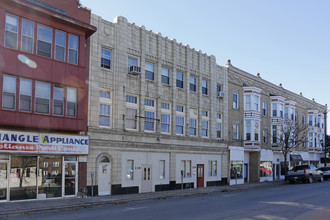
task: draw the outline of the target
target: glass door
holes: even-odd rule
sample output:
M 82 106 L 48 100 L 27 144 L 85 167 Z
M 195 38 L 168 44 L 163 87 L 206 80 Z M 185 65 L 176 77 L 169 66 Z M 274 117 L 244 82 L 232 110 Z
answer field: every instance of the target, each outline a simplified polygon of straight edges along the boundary
M 8 196 L 7 197 L 8 187 L 8 162 L 4 161 L 0 161 L 0 202 L 2 201 L 6 201 Z
M 63 186 L 64 184 L 64 196 L 72 196 L 76 195 L 77 191 L 77 162 L 75 161 L 65 161 L 64 164 L 64 172 L 65 176 Z

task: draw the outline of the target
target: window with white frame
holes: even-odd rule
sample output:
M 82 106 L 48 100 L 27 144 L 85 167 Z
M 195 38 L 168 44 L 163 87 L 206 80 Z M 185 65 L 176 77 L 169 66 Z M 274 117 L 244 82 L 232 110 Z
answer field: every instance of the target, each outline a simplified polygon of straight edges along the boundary
M 180 105 L 177 105 L 176 108 L 176 134 L 179 135 L 184 135 L 184 106 Z
M 313 148 L 313 133 L 311 132 L 309 132 L 308 142 L 308 146 L 309 148 Z
M 313 116 L 312 115 L 308 115 L 308 124 L 309 126 L 313 126 Z
M 101 48 L 101 67 L 107 69 L 111 69 L 111 51 L 109 49 Z
M 161 132 L 164 133 L 170 133 L 170 112 L 171 114 L 170 108 L 170 104 L 165 102 L 162 102 L 161 105 Z
M 103 126 L 108 127 L 110 126 L 111 108 L 111 104 L 110 92 L 109 90 L 101 89 L 100 92 L 100 104 L 99 121 L 99 126 Z
M 7 75 L 3 75 L 3 83 L 2 90 L 3 88 L 2 95 L 2 108 L 14 110 L 15 109 L 16 97 L 16 77 L 11 76 Z
M 251 95 L 246 95 L 245 98 L 245 110 L 251 110 Z
M 263 102 L 263 113 L 262 111 L 263 116 L 267 116 L 267 102 Z
M 208 163 L 209 176 L 217 176 L 217 160 L 209 160 Z
M 233 124 L 233 140 L 239 140 L 239 123 L 235 122 Z
M 287 120 L 289 119 L 289 108 L 288 107 L 284 107 L 284 119 Z
M 64 112 L 64 88 L 59 86 L 54 86 L 53 91 L 53 115 L 62 116 L 63 116 Z
M 217 126 L 217 131 L 216 129 L 217 133 L 217 138 L 219 138 L 219 140 L 222 136 L 221 132 L 222 128 L 222 115 L 221 113 L 217 113 L 217 120 L 216 118 Z
M 5 33 L 5 46 L 10 48 L 17 49 L 18 35 L 18 24 L 19 22 L 18 17 L 8 14 L 6 14 Z
M 77 89 L 75 88 L 67 87 L 66 107 L 66 115 L 70 117 L 76 117 L 77 113 Z
M 233 95 L 233 109 L 238 109 L 239 107 L 239 96 L 237 92 L 234 92 Z
M 189 128 L 189 135 L 192 136 L 197 136 L 197 117 L 198 117 L 197 113 L 197 109 L 193 108 L 191 108 L 190 111 Z
M 78 53 L 79 41 L 79 37 L 71 34 L 69 34 L 68 51 L 68 62 L 72 64 L 78 64 Z
M 272 125 L 272 143 L 274 144 L 278 143 L 278 136 L 277 125 Z
M 154 64 L 147 62 L 145 64 L 145 78 L 149 80 L 154 80 Z
M 251 139 L 251 135 L 252 137 L 251 133 L 252 125 L 251 120 L 245 120 L 245 140 L 250 141 Z
M 181 160 L 181 172 L 183 173 L 183 177 L 186 178 L 190 178 L 192 177 L 191 170 L 191 160 Z
M 56 161 L 57 162 L 53 162 L 53 167 L 59 167 L 60 166 L 60 162 Z
M 165 160 L 160 160 L 159 163 L 159 179 L 165 179 Z
M 46 168 L 47 168 L 49 163 L 47 162 L 43 162 L 43 167 Z
M 177 72 L 176 75 L 176 87 L 181 88 L 185 87 L 184 86 L 183 77 L 183 73 Z
M 254 120 L 254 141 L 259 141 L 259 137 L 260 127 L 260 122 L 256 120 Z
M 49 109 L 50 111 L 49 105 L 50 107 L 50 89 L 51 87 L 49 83 L 47 83 L 36 81 L 35 84 L 35 112 L 38 113 L 49 114 Z
M 197 84 L 196 77 L 192 76 L 191 75 L 189 81 L 190 87 L 190 91 L 192 91 L 196 92 L 196 88 Z
M 306 148 L 306 138 L 305 134 L 302 138 L 302 147 L 305 148 Z
M 126 112 L 125 125 L 126 129 L 135 130 L 137 129 L 138 115 L 138 100 L 136 96 L 128 95 L 126 97 Z
M 283 117 L 283 104 L 279 104 L 279 111 L 280 115 L 279 115 L 282 119 Z
M 277 104 L 275 103 L 273 104 L 272 105 L 272 115 L 273 117 L 277 117 Z
M 202 110 L 202 137 L 208 137 L 209 135 L 209 131 L 208 127 L 209 123 L 208 111 L 204 110 Z
M 37 26 L 37 53 L 38 55 L 50 58 L 52 57 L 52 40 L 53 32 L 52 28 L 39 24 Z
M 27 79 L 23 78 L 20 78 L 20 82 L 19 97 L 19 107 L 20 111 L 24 111 L 29 112 L 31 111 L 32 95 L 32 80 Z
M 133 180 L 134 176 L 134 160 L 127 160 L 126 163 L 126 179 L 129 180 Z
M 161 83 L 169 85 L 170 70 L 168 68 L 162 67 L 161 72 Z
M 252 110 L 259 111 L 259 102 L 260 98 L 258 96 L 254 96 L 254 109 Z
M 202 94 L 207 95 L 208 95 L 208 82 L 206 80 L 202 80 Z
M 28 20 L 24 19 L 22 19 L 22 24 L 21 41 L 21 50 L 25 52 L 32 53 L 33 53 L 34 32 L 34 23 Z
M 147 131 L 154 131 L 155 129 L 155 123 L 154 125 L 155 117 L 155 101 L 152 99 L 146 98 L 145 101 L 144 121 L 144 130 Z
M 66 33 L 62 31 L 56 30 L 55 33 L 55 59 L 61 61 L 65 62 L 66 41 Z

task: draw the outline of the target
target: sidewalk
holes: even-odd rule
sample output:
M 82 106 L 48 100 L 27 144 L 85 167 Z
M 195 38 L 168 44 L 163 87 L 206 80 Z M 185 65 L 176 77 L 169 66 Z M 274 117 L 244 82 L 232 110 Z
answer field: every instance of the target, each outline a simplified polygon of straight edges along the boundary
M 163 199 L 178 197 L 196 196 L 227 192 L 240 190 L 244 190 L 260 188 L 267 187 L 272 187 L 285 184 L 283 181 L 273 181 L 275 182 L 252 183 L 248 183 L 240 185 L 228 186 L 229 185 L 213 187 L 198 188 L 179 190 L 175 190 L 156 192 L 137 194 L 118 195 L 108 196 L 93 197 L 83 198 L 65 198 L 42 200 L 38 200 L 7 202 L 0 203 L 0 218 L 12 215 L 28 213 L 34 213 L 47 211 L 51 211 L 91 207 L 100 205 L 113 204 L 121 204 L 140 201 L 146 200 Z

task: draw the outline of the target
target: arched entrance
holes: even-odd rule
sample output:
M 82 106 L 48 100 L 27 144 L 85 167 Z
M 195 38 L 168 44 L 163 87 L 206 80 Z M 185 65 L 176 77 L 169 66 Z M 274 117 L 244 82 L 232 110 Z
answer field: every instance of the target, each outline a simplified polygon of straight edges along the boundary
M 111 164 L 110 160 L 108 156 L 103 155 L 98 158 L 98 170 L 97 174 L 98 186 L 98 195 L 110 195 L 111 193 Z

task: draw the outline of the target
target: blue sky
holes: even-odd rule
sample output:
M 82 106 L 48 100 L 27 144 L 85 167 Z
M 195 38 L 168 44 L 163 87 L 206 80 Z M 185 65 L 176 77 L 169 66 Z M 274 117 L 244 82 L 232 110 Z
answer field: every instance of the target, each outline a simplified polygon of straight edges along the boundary
M 275 0 L 271 1 L 261 0 L 207 0 L 203 1 L 191 0 L 168 0 L 164 1 L 148 0 L 80 0 L 82 5 L 91 9 L 92 13 L 96 14 L 109 21 L 120 15 L 126 17 L 129 21 L 139 26 L 144 25 L 147 29 L 157 33 L 159 32 L 171 39 L 175 38 L 177 41 L 208 54 L 215 55 L 218 65 L 224 65 L 229 58 L 233 65 L 252 74 L 260 73 L 261 77 L 275 84 L 283 83 L 283 87 L 296 93 L 302 92 L 304 96 L 310 99 L 315 98 L 317 103 L 330 105 L 330 95 L 329 91 L 330 75 L 330 0 Z

